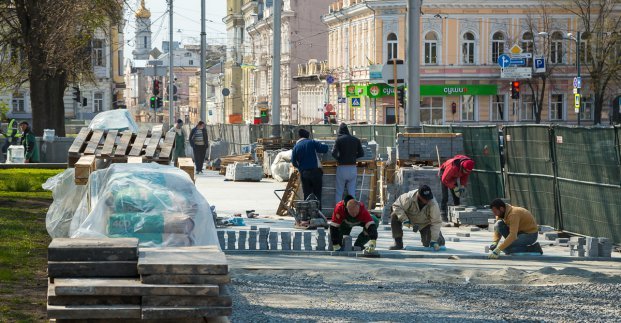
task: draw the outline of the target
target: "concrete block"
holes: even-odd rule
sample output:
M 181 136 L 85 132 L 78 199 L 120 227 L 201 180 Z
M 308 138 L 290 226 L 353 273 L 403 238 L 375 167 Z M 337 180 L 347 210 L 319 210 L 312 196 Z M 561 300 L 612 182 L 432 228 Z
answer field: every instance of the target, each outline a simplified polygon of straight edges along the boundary
M 482 230 L 478 227 L 469 227 L 469 231 L 471 232 L 475 232 L 480 231 Z
M 236 231 L 230 230 L 228 231 L 227 232 L 227 250 L 236 250 Z
M 344 251 L 352 251 L 352 237 L 347 235 L 345 236 L 343 236 L 343 242 L 342 247 Z
M 598 239 L 594 237 L 586 237 L 586 241 L 585 252 L 587 257 L 598 257 L 599 255 L 599 239 Z
M 226 248 L 225 232 L 223 231 L 217 231 L 217 234 L 220 247 L 223 250 L 227 249 Z
M 141 307 L 138 305 L 98 305 L 70 306 L 48 305 L 47 308 L 47 317 L 53 319 L 112 319 L 141 319 Z
M 326 239 L 325 234 L 323 235 L 318 234 L 316 237 L 316 250 L 319 251 L 325 251 L 326 249 Z
M 232 307 L 232 299 L 228 287 L 224 286 L 220 288 L 219 296 L 146 296 L 142 297 L 142 306 L 145 307 Z
M 293 246 L 293 250 L 302 250 L 302 234 L 303 232 L 296 231 L 295 233 L 294 231 Z
M 48 261 L 48 277 L 53 278 L 69 278 L 92 277 L 138 277 L 137 261 L 118 261 L 72 262 L 66 261 L 60 262 Z
M 120 295 L 127 296 L 147 296 L 151 295 L 162 296 L 219 296 L 219 289 L 218 285 L 167 285 L 142 284 L 138 279 L 109 279 L 99 278 L 97 279 L 55 279 L 55 292 L 57 296 L 116 296 Z
M 250 230 L 258 230 L 258 227 L 256 225 L 252 225 L 250 228 Z
M 248 246 L 249 250 L 256 250 L 257 248 L 257 231 L 249 231 L 248 244 Z
M 278 250 L 278 232 L 270 232 L 269 235 L 269 246 L 270 250 Z
M 151 248 L 141 249 L 138 264 L 138 271 L 140 275 L 157 274 L 187 274 L 196 275 L 201 274 L 220 275 L 224 275 L 228 274 L 228 263 L 223 252 L 212 246 L 196 246 L 192 247 L 183 247 L 159 249 Z
M 544 234 L 543 235 L 545 240 L 554 241 L 559 237 L 559 236 L 558 232 L 544 232 Z
M 459 232 L 455 234 L 459 237 L 470 237 L 470 233 L 467 233 Z
M 245 250 L 246 248 L 246 244 L 248 232 L 246 231 L 239 231 L 238 244 L 238 249 L 241 250 Z
M 575 243 L 573 244 L 582 245 L 586 244 L 586 238 L 584 237 L 573 236 L 575 237 L 570 237 L 570 244 Z
M 304 250 L 309 251 L 313 250 L 312 249 L 312 232 L 303 232 L 304 246 Z
M 452 237 L 450 238 L 451 240 L 449 241 L 456 242 L 460 242 L 460 238 L 456 237 Z
M 82 295 L 78 296 L 58 296 L 55 292 L 55 284 L 48 284 L 47 301 L 47 305 L 70 306 L 105 305 L 117 305 L 121 304 L 126 305 L 136 305 L 140 306 L 142 301 L 141 296 L 86 296 Z
M 155 274 L 153 275 L 142 275 L 140 278 L 141 282 L 145 284 L 174 285 L 186 284 L 199 285 L 218 285 L 229 284 L 231 280 L 229 275 L 193 275 Z
M 612 244 L 608 238 L 603 237 L 599 237 L 598 240 L 598 256 L 601 257 L 605 257 L 610 258 L 612 253 Z
M 171 319 L 194 318 L 212 318 L 222 316 L 228 316 L 232 315 L 232 307 L 142 307 L 142 320 L 153 319 Z
M 48 247 L 48 261 L 137 261 L 138 257 L 138 239 L 134 238 L 103 238 L 99 239 L 73 238 L 54 238 Z
M 284 250 L 291 250 L 291 245 L 292 241 L 291 236 L 291 232 L 281 232 L 281 249 Z

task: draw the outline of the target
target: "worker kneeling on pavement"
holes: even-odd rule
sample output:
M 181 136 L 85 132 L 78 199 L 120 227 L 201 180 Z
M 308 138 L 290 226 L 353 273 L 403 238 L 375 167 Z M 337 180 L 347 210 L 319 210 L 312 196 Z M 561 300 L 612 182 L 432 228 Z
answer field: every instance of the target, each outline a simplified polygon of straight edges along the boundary
M 502 251 L 506 254 L 525 252 L 536 252 L 543 254 L 541 247 L 537 241 L 538 235 L 538 227 L 534 217 L 529 211 L 524 208 L 510 205 L 499 199 L 495 199 L 490 205 L 493 213 L 496 217 L 497 221 L 494 226 L 494 240 L 491 246 L 489 247 L 491 252 L 489 256 L 490 259 L 497 259 Z M 504 242 L 498 245 L 502 237 L 505 238 Z
M 424 247 L 431 247 L 436 251 L 446 244 L 441 232 L 442 222 L 439 205 L 435 199 L 429 186 L 425 185 L 421 185 L 418 189 L 403 194 L 392 204 L 391 225 L 392 235 L 395 241 L 394 245 L 390 247 L 390 250 L 398 250 L 403 249 L 403 231 L 402 226 L 412 228 L 414 232 L 420 231 L 421 240 Z
M 347 195 L 344 200 L 337 203 L 333 212 L 330 228 L 330 232 L 334 251 L 340 251 L 344 235 L 350 235 L 353 227 L 358 226 L 362 226 L 363 230 L 358 236 L 353 246 L 363 247 L 368 243 L 367 252 L 374 252 L 376 247 L 376 241 L 378 237 L 378 233 L 377 229 L 379 221 L 376 217 L 370 214 L 363 203 L 355 200 L 351 195 Z

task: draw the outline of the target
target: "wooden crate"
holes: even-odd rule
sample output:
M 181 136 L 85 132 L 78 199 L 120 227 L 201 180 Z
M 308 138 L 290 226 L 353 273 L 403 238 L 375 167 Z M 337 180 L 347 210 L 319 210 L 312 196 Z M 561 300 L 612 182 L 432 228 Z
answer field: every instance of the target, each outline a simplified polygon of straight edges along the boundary
M 85 156 L 82 156 L 75 164 L 74 180 L 76 185 L 85 185 L 88 183 L 89 177 L 92 172 L 96 170 L 96 159 L 94 155 L 89 155 Z
M 193 161 L 192 158 L 186 157 L 181 157 L 177 159 L 178 163 L 178 167 L 189 175 L 191 179 L 195 182 L 195 166 Z
M 82 128 L 72 144 L 68 152 L 68 166 L 73 167 L 78 160 L 83 156 L 93 155 L 98 159 L 106 159 L 115 162 L 127 162 L 129 157 L 139 157 L 148 162 L 155 162 L 167 165 L 170 161 L 174 144 L 175 133 L 171 132 L 164 133 L 161 125 L 156 125 L 150 130 L 143 130 L 136 134 L 128 130 L 120 132 L 116 130 L 92 130 L 86 127 Z

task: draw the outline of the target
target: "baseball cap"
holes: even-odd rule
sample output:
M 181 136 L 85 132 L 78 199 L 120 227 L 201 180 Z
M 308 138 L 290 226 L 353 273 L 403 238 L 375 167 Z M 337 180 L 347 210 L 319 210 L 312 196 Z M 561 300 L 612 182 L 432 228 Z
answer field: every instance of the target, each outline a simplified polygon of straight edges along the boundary
M 474 169 L 475 163 L 473 160 L 469 159 L 467 160 L 462 161 L 461 166 L 466 170 L 470 172 L 471 171 Z
M 421 185 L 418 190 L 418 192 L 419 196 L 420 196 L 426 200 L 430 200 L 433 199 L 433 194 L 430 187 L 427 185 Z

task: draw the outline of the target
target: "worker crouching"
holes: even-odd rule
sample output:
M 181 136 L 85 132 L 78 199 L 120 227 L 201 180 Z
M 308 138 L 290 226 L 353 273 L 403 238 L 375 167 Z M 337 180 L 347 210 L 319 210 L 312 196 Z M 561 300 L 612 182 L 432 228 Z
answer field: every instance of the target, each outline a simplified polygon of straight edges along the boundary
M 441 232 L 442 222 L 439 205 L 435 199 L 429 186 L 425 185 L 421 185 L 418 189 L 403 194 L 392 204 L 391 225 L 392 235 L 395 241 L 394 245 L 390 247 L 390 250 L 399 250 L 403 249 L 403 226 L 413 229 L 414 232 L 420 232 L 421 237 L 421 241 L 424 247 L 431 247 L 436 251 L 446 244 Z
M 343 235 L 350 235 L 354 226 L 362 226 L 363 230 L 358 236 L 353 246 L 363 248 L 368 243 L 366 250 L 368 252 L 375 252 L 376 245 L 376 241 L 378 237 L 378 233 L 377 229 L 379 221 L 376 217 L 370 214 L 363 203 L 355 200 L 351 195 L 347 195 L 344 200 L 339 202 L 335 207 L 330 225 L 330 233 L 334 251 L 339 251 L 343 242 Z

